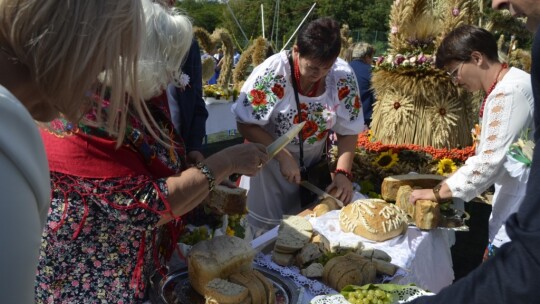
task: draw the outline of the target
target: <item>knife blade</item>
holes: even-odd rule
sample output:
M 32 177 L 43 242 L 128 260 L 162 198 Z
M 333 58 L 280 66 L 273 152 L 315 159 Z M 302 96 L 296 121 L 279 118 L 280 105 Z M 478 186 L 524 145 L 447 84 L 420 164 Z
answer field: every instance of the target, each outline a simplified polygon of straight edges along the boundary
M 276 155 L 295 137 L 302 129 L 305 124 L 305 120 L 304 122 L 295 125 L 287 132 L 275 140 L 275 141 L 268 145 L 266 149 L 269 161 L 272 158 Z
M 323 197 L 324 198 L 331 198 L 335 200 L 340 207 L 344 207 L 344 203 L 340 200 L 326 192 L 316 186 L 310 182 L 305 180 L 300 181 L 300 185 L 311 191 L 319 196 Z

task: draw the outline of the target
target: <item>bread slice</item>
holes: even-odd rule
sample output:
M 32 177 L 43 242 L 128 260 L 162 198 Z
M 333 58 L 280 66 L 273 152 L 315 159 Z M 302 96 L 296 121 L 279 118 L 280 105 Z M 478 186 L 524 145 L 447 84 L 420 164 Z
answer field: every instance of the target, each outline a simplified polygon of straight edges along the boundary
M 266 294 L 264 287 L 261 282 L 248 272 L 242 272 L 234 273 L 229 276 L 229 280 L 234 283 L 241 285 L 247 288 L 251 299 L 252 303 L 256 303 L 260 304 L 267 303 L 267 299 Z
M 296 255 L 297 265 L 300 267 L 317 259 L 322 256 L 322 252 L 320 251 L 319 246 L 318 244 L 311 243 L 307 243 Z
M 278 230 L 278 234 L 277 239 L 275 245 L 275 250 L 284 253 L 294 253 L 302 248 L 306 244 L 308 243 L 311 238 L 313 234 L 313 228 L 311 224 L 308 220 L 303 217 L 299 216 L 289 216 L 283 219 Z
M 290 253 L 282 253 L 274 249 L 272 252 L 272 260 L 277 264 L 281 266 L 290 266 L 293 264 L 295 255 Z
M 248 296 L 248 289 L 243 286 L 221 279 L 217 278 L 212 280 L 205 285 L 205 290 L 204 295 L 207 303 L 232 304 L 242 303 Z
M 222 185 L 216 185 L 214 191 L 210 192 L 203 202 L 204 204 L 216 213 L 221 214 L 235 215 L 238 214 L 245 214 L 247 210 L 247 190 L 242 188 L 230 188 L 226 186 Z
M 258 278 L 264 287 L 268 300 L 268 304 L 272 304 L 276 303 L 276 296 L 273 284 L 272 283 L 269 279 L 258 271 L 257 270 L 253 270 L 253 274 Z
M 311 278 L 321 278 L 323 273 L 324 267 L 321 263 L 312 263 L 307 267 L 301 270 L 301 274 L 306 277 Z

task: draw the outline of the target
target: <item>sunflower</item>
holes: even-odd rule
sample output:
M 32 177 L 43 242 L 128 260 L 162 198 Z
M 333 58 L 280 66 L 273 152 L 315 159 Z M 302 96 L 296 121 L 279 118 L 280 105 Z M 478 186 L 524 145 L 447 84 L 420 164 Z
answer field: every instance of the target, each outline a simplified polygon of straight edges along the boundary
M 446 176 L 456 171 L 457 167 L 453 160 L 448 158 L 444 158 L 439 161 L 437 165 L 437 173 L 440 175 Z
M 397 164 L 399 160 L 397 153 L 393 153 L 392 149 L 387 151 L 383 152 L 373 161 L 373 164 L 378 166 L 382 168 L 383 169 L 387 169 L 391 168 Z

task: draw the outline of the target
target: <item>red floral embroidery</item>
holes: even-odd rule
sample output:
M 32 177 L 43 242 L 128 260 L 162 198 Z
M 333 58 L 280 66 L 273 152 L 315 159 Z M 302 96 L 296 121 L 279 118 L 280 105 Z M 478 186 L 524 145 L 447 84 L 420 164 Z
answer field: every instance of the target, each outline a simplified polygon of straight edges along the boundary
M 284 95 L 284 87 L 279 84 L 275 84 L 271 89 L 272 92 L 280 99 L 282 99 Z
M 318 141 L 323 140 L 328 132 L 328 130 L 324 130 L 326 131 L 321 132 L 317 135 L 317 139 Z
M 302 129 L 302 135 L 303 139 L 306 139 L 313 135 L 318 129 L 318 127 L 317 123 L 311 120 L 307 120 L 306 123 Z
M 252 89 L 254 90 L 251 90 L 250 94 L 253 98 L 252 102 L 253 106 L 258 106 L 265 105 L 267 104 L 266 95 L 264 91 L 260 90 Z
M 360 109 L 361 107 L 360 99 L 358 95 L 355 96 L 354 104 L 354 108 L 356 109 Z
M 345 98 L 350 92 L 350 88 L 347 86 L 340 88 L 338 92 L 338 96 L 339 100 L 341 100 Z
M 307 118 L 307 112 L 301 112 L 301 121 L 307 121 L 308 116 Z M 294 124 L 296 124 L 300 123 L 300 121 L 298 117 L 298 115 L 295 115 L 293 120 Z M 305 129 L 305 126 L 304 127 Z

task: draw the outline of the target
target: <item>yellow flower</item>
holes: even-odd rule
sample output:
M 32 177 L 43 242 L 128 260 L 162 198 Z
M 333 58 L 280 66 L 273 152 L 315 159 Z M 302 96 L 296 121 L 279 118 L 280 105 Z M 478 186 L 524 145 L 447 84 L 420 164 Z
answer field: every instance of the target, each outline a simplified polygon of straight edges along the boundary
M 230 236 L 234 236 L 235 234 L 235 232 L 231 227 L 227 226 L 226 230 L 226 234 Z
M 437 166 L 437 173 L 440 175 L 446 176 L 456 171 L 457 167 L 453 160 L 448 158 L 443 158 L 445 159 L 440 160 Z
M 394 166 L 398 163 L 399 159 L 397 153 L 393 153 L 392 149 L 387 151 L 383 152 L 373 161 L 373 164 L 378 166 L 384 169 L 388 169 Z

